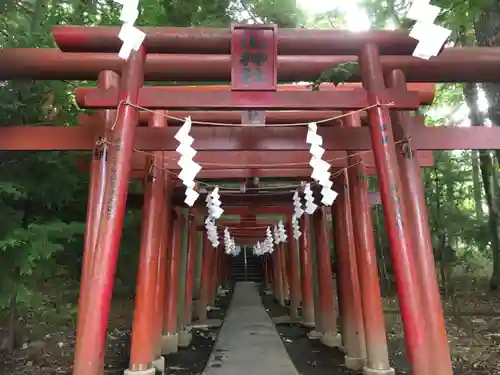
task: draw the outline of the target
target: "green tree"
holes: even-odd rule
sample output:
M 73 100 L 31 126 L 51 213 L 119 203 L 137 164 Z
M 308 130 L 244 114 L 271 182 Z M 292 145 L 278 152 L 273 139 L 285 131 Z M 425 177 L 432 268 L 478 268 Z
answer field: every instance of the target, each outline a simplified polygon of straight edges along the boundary
M 437 252 L 436 259 L 444 261 L 443 252 L 450 247 L 468 249 L 472 246 L 493 262 L 493 270 L 490 282 L 491 289 L 497 289 L 500 284 L 500 258 L 497 198 L 498 192 L 497 163 L 500 153 L 496 150 L 496 157 L 491 153 L 486 151 L 474 152 L 464 152 L 440 153 L 436 154 L 436 175 L 426 173 L 426 194 L 436 196 L 435 202 L 431 202 L 431 227 Z M 475 45 L 497 46 L 500 40 L 497 32 L 500 26 L 499 3 L 494 1 L 451 1 L 438 0 L 431 2 L 444 10 L 438 19 L 438 23 L 452 30 L 452 42 L 456 45 L 468 46 Z M 495 124 L 500 124 L 500 99 L 498 84 L 485 84 L 480 87 L 476 85 L 445 84 L 439 85 L 437 99 L 431 110 L 426 111 L 428 124 L 452 126 L 449 118 L 465 105 L 469 110 L 471 123 L 475 125 L 483 125 L 488 119 Z M 372 18 L 372 24 L 376 27 L 394 26 L 400 28 L 410 28 L 413 22 L 404 17 L 413 1 L 405 0 L 363 0 L 362 4 Z M 481 113 L 478 107 L 478 91 L 481 87 L 486 94 L 490 107 L 486 115 Z M 432 212 L 432 207 L 436 208 L 436 202 L 440 203 L 442 209 Z M 483 202 L 487 207 L 487 218 L 484 217 Z M 488 247 L 489 253 L 485 251 Z
M 9 346 L 14 347 L 16 334 L 14 327 L 18 314 L 23 314 L 42 295 L 37 295 L 38 285 L 54 277 L 61 277 L 78 282 L 82 250 L 88 180 L 88 176 L 77 171 L 78 158 L 84 153 L 40 152 L 0 152 L 0 262 L 5 270 L 0 276 L 0 310 L 10 313 L 12 333 Z M 0 47 L 55 47 L 50 31 L 52 25 L 65 24 L 88 25 L 119 25 L 119 5 L 113 0 L 7 0 L 0 3 Z M 301 20 L 301 13 L 296 9 L 294 1 L 286 0 L 265 1 L 193 0 L 173 1 L 141 0 L 139 24 L 150 26 L 190 26 L 229 27 L 231 23 L 258 20 L 276 23 L 280 26 L 295 27 Z M 75 125 L 78 111 L 72 95 L 75 86 L 93 85 L 93 82 L 68 82 L 8 81 L 0 84 L 0 122 L 3 126 L 20 125 L 47 125 L 70 126 Z M 119 264 L 117 275 L 125 280 L 136 280 L 131 276 L 137 267 L 130 259 L 136 259 L 139 247 L 140 213 L 133 210 L 126 217 L 124 236 L 120 250 L 126 260 Z

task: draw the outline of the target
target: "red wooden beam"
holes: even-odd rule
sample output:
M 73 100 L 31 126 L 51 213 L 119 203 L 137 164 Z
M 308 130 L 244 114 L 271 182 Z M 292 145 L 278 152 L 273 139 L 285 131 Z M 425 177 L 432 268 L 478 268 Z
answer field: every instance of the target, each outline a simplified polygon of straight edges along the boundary
M 407 31 L 399 31 L 379 30 L 363 32 L 329 29 L 290 29 L 284 28 L 277 30 L 278 42 L 278 53 L 288 55 L 293 54 L 304 55 L 357 54 L 361 46 L 367 43 L 373 43 L 377 45 L 383 54 L 398 55 L 411 55 L 418 42 L 409 36 Z M 227 54 L 231 52 L 231 30 L 227 28 L 144 27 L 140 29 L 146 33 L 144 45 L 148 52 L 177 53 L 204 53 Z M 52 33 L 59 48 L 66 52 L 108 52 L 117 53 L 121 46 L 121 42 L 118 38 L 120 27 L 56 26 L 52 28 Z
M 217 226 L 222 227 L 231 227 L 243 229 L 256 229 L 253 227 L 265 227 L 277 224 L 277 219 L 261 218 L 255 221 L 249 220 L 244 216 L 250 212 L 248 209 L 245 215 L 239 215 L 240 217 L 234 219 L 228 218 L 223 217 L 223 219 L 217 220 Z M 205 219 L 203 214 L 207 215 L 206 214 L 206 209 L 205 212 L 201 211 L 201 215 L 197 216 L 196 221 L 196 225 L 203 227 L 196 230 L 202 230 L 205 226 L 204 221 Z M 228 214 L 225 211 L 224 215 Z
M 221 193 L 221 200 L 223 203 L 225 209 L 234 206 L 251 206 L 251 207 L 259 205 L 263 207 L 268 206 L 276 206 L 278 205 L 291 206 L 293 195 L 295 191 L 294 187 L 286 190 L 268 192 L 258 191 L 260 192 L 241 193 L 233 192 L 227 193 L 223 191 Z M 183 186 L 175 189 L 172 199 L 173 204 L 179 206 L 185 206 L 184 199 L 185 199 Z M 135 194 L 131 199 L 131 205 L 134 207 L 142 207 L 143 201 L 142 194 Z M 320 190 L 317 185 L 313 187 L 315 193 L 314 197 L 317 204 L 320 204 Z M 204 211 L 204 196 L 202 200 L 201 197 L 194 206 Z M 341 188 L 334 185 L 333 189 L 337 189 Z
M 251 170 L 281 169 L 285 170 L 296 169 L 304 169 L 310 172 L 311 170 L 309 163 L 311 156 L 308 151 L 230 151 L 223 152 L 219 151 L 201 151 L 195 155 L 194 160 L 203 166 L 202 171 L 216 171 L 225 170 L 227 171 L 245 169 Z M 343 151 L 326 151 L 322 159 L 329 161 L 333 168 L 343 168 L 347 167 L 347 154 Z M 176 164 L 180 157 L 177 152 L 171 151 L 164 154 L 164 163 L 162 167 L 173 171 L 177 171 L 181 168 Z M 141 153 L 136 153 L 132 159 L 132 170 L 144 170 L 146 165 L 146 160 L 147 154 Z M 423 167 L 433 166 L 432 151 L 421 151 L 417 154 Z M 364 164 L 369 167 L 375 165 L 371 152 L 367 152 L 362 155 Z M 83 171 L 87 172 L 90 157 L 81 157 L 80 166 Z
M 283 124 L 298 123 L 321 122 L 321 126 L 334 125 L 340 125 L 342 119 L 337 119 L 326 121 L 324 120 L 337 117 L 342 115 L 343 111 L 321 110 L 303 111 L 295 110 L 289 110 L 285 111 L 264 111 L 267 124 Z M 169 119 L 168 117 L 169 126 L 177 126 L 181 125 L 186 117 L 191 117 L 194 126 L 199 125 L 195 122 L 230 124 L 241 124 L 244 111 L 232 110 L 234 111 L 204 111 L 182 110 L 180 111 L 168 111 Z M 428 104 L 432 103 L 435 91 L 435 85 L 415 83 L 408 85 L 414 87 L 420 98 L 421 104 Z M 147 111 L 141 111 L 139 117 L 140 125 L 147 125 L 152 113 Z M 99 122 L 103 121 L 101 116 L 97 113 L 94 113 L 95 119 L 87 121 L 93 126 L 99 127 Z M 86 91 L 82 89 L 76 93 L 81 96 L 77 100 L 82 101 Z M 366 110 L 359 113 L 362 121 L 367 121 Z M 423 116 L 417 120 L 419 126 L 424 126 Z M 183 88 L 189 88 L 197 86 L 182 86 Z M 172 89 L 181 88 L 180 86 L 173 86 Z M 87 118 L 87 115 L 81 115 L 81 118 Z M 356 84 L 347 84 L 354 86 L 360 86 Z M 199 86 L 201 90 L 205 87 Z
M 222 233 L 226 227 L 232 232 L 245 233 L 262 231 L 265 236 L 265 231 L 267 227 L 271 227 L 277 225 L 278 220 L 263 220 L 259 221 L 255 224 L 242 222 L 220 221 L 220 220 L 216 222 L 217 226 Z M 205 231 L 205 225 L 203 224 L 197 224 L 197 231 Z
M 293 151 L 308 150 L 308 146 L 305 142 L 306 130 L 302 128 L 274 128 L 270 127 L 256 128 L 218 128 L 201 126 L 192 128 L 191 134 L 195 139 L 193 146 L 200 151 L 242 151 L 246 150 L 277 151 Z M 92 150 L 94 143 L 94 133 L 90 127 L 82 126 L 65 127 L 61 126 L 0 126 L 0 150 L 18 150 L 23 151 L 42 150 Z M 490 127 L 446 127 L 412 128 L 411 139 L 415 148 L 421 150 L 457 150 L 478 149 L 483 150 L 500 149 L 500 126 Z M 361 151 L 372 149 L 368 127 L 353 128 L 320 127 L 318 131 L 323 137 L 325 148 L 330 151 Z M 139 128 L 136 131 L 134 148 L 146 151 L 162 150 L 173 151 L 179 146 L 173 136 L 180 127 L 169 127 L 165 129 Z
M 192 92 L 196 93 L 201 92 L 226 92 L 231 91 L 231 86 L 227 85 L 200 85 L 196 86 L 164 86 L 154 87 L 148 86 L 142 91 L 153 90 L 161 92 L 162 94 L 167 93 Z M 436 90 L 436 85 L 432 83 L 409 83 L 407 89 L 410 91 L 417 92 L 419 96 L 421 104 L 432 104 Z M 321 91 L 333 92 L 341 92 L 362 89 L 361 83 L 346 83 L 335 86 L 335 84 L 325 83 L 321 85 Z M 270 112 L 271 116 L 267 117 L 268 122 L 274 122 L 276 118 L 285 119 L 285 123 L 293 120 L 302 113 L 305 118 L 308 116 L 308 112 L 300 111 L 294 113 L 284 112 Z M 277 91 L 283 91 L 287 92 L 292 91 L 307 92 L 311 92 L 311 88 L 309 84 L 283 84 L 278 86 Z M 77 103 L 81 105 L 84 101 L 85 96 L 95 91 L 95 88 L 88 87 L 76 88 L 75 94 Z M 224 114 L 232 119 L 230 122 L 241 122 L 241 117 L 235 118 L 240 113 L 233 111 Z M 201 113 L 199 112 L 190 112 L 184 115 L 178 114 L 170 114 L 175 117 L 184 117 L 188 116 L 192 113 L 205 116 L 206 112 Z M 333 117 L 334 114 L 324 115 L 324 118 Z M 214 117 L 221 112 L 211 112 Z M 147 119 L 148 112 L 143 121 Z M 215 122 L 225 122 L 219 120 Z M 211 120 L 202 120 L 206 122 Z
M 273 221 L 266 225 L 260 225 L 253 227 L 246 228 L 242 227 L 228 226 L 230 233 L 235 236 L 247 237 L 251 236 L 252 237 L 256 236 L 264 238 L 266 237 L 266 231 L 267 227 L 272 227 L 278 224 L 278 221 Z M 224 231 L 225 225 L 218 225 L 220 235 L 223 235 Z M 203 226 L 199 226 L 200 230 L 206 229 Z
M 124 62 L 115 53 L 65 53 L 57 49 L 33 48 L 15 48 L 13 49 L 0 49 L 0 79 L 79 80 L 96 80 L 100 71 L 105 70 L 120 71 Z M 424 60 L 408 56 L 382 56 L 381 61 L 385 74 L 399 68 L 404 72 L 409 82 L 500 82 L 498 67 L 500 63 L 500 48 L 484 47 L 480 48 L 446 48 L 440 55 L 429 60 Z M 149 53 L 146 60 L 145 79 L 151 81 L 210 82 L 228 82 L 231 78 L 231 55 L 217 55 L 153 54 Z M 349 56 L 278 56 L 278 81 L 283 82 L 310 81 L 315 79 L 324 71 L 330 67 L 357 60 L 357 55 Z M 354 74 L 346 80 L 353 82 L 360 82 L 359 74 Z
M 311 170 L 296 168 L 292 169 L 274 168 L 261 168 L 259 169 L 240 168 L 236 169 L 218 169 L 204 170 L 200 171 L 197 177 L 200 180 L 239 180 L 256 177 L 265 178 L 295 178 L 293 179 L 301 178 L 303 179 L 311 175 Z M 143 179 L 145 174 L 143 169 L 135 169 L 132 174 L 131 179 Z M 372 175 L 372 169 L 367 169 L 367 174 Z
M 217 91 L 213 92 L 201 90 L 195 90 L 188 92 L 180 90 L 173 91 L 168 88 L 147 86 L 142 88 L 139 95 L 138 106 L 150 109 L 180 109 L 184 108 L 217 109 L 265 109 L 288 110 L 315 109 L 326 109 L 349 110 L 365 108 L 369 105 L 365 90 L 359 89 L 340 91 L 313 92 L 309 91 L 286 91 L 274 92 L 266 91 L 262 92 L 244 91 Z M 96 88 L 76 89 L 79 107 L 88 108 L 112 109 L 117 107 L 119 103 L 117 90 L 107 90 Z M 420 102 L 418 94 L 414 92 L 387 89 L 378 94 L 378 99 L 381 104 L 393 103 L 392 108 L 411 110 L 419 108 Z M 85 91 L 85 95 L 79 94 L 78 91 Z
M 311 155 L 305 151 L 294 152 L 290 151 L 253 151 L 239 152 L 235 151 L 223 152 L 213 152 L 208 151 L 197 153 L 195 160 L 203 165 L 204 160 L 216 160 L 219 166 L 205 165 L 197 176 L 198 179 L 243 179 L 255 177 L 266 178 L 282 178 L 309 179 L 313 170 L 307 166 Z M 348 166 L 346 153 L 342 151 L 327 151 L 325 155 L 325 160 L 331 160 L 332 174 Z M 136 154 L 132 166 L 132 179 L 143 179 L 145 175 L 145 154 Z M 421 167 L 434 167 L 433 151 L 419 151 L 417 155 Z M 366 175 L 374 175 L 376 171 L 372 153 L 362 155 Z M 81 158 L 78 168 L 83 172 L 88 173 L 89 167 L 89 158 Z M 175 173 L 179 173 L 179 167 L 175 161 L 167 161 L 164 167 Z M 284 160 L 298 160 L 305 165 L 299 166 L 287 165 L 277 166 Z M 245 160 L 262 160 L 260 167 L 252 167 L 250 162 L 245 166 Z M 231 160 L 231 163 L 236 163 L 240 166 L 231 165 L 223 166 L 225 160 Z M 178 154 L 171 153 L 174 160 L 178 160 Z
M 271 168 L 249 169 L 240 168 L 238 169 L 219 169 L 203 170 L 196 176 L 200 180 L 239 180 L 256 177 L 263 178 L 274 178 L 298 180 L 308 180 L 311 175 L 311 169 L 301 168 L 286 169 L 280 168 Z M 430 167 L 434 166 L 432 154 L 429 156 L 425 155 L 423 158 L 419 158 L 422 167 Z M 143 170 L 136 169 L 132 171 L 131 179 L 143 179 L 145 174 Z M 374 165 L 369 166 L 365 165 L 364 168 L 365 174 L 369 176 L 376 176 L 376 169 Z M 329 171 L 333 173 L 339 172 L 341 169 L 335 168 Z M 423 151 L 427 153 L 431 151 Z
M 260 206 L 252 207 L 252 213 L 258 215 L 292 215 L 293 208 L 289 205 L 283 206 L 276 205 L 274 206 Z M 247 215 L 250 211 L 250 207 L 246 206 L 237 207 L 239 206 L 234 206 L 232 207 L 228 207 L 224 209 L 224 214 L 229 215 Z
M 221 199 L 224 203 L 224 210 L 228 209 L 229 207 L 236 206 L 236 207 L 247 206 L 252 202 L 257 201 L 259 206 L 263 208 L 267 206 L 273 207 L 281 205 L 287 206 L 291 206 L 293 192 L 286 192 L 284 193 L 279 193 L 270 195 L 254 194 L 240 194 L 224 195 Z M 142 207 L 144 199 L 143 198 L 143 194 L 129 194 L 127 201 L 128 207 L 133 208 L 138 208 Z M 185 199 L 183 190 L 179 189 L 172 197 L 172 204 L 178 206 L 185 206 L 184 199 Z M 201 210 L 204 210 L 204 200 L 199 199 L 195 207 Z
M 170 126 L 177 126 L 181 125 L 186 117 L 191 117 L 194 126 L 198 126 L 197 122 L 203 122 L 229 124 L 241 124 L 244 111 L 232 110 L 234 111 L 207 111 L 181 110 L 179 111 L 169 111 L 167 115 L 171 116 L 168 120 Z M 298 111 L 291 110 L 289 111 L 264 111 L 265 115 L 266 123 L 272 124 L 297 123 L 295 122 L 304 123 L 322 121 L 331 118 L 340 116 L 343 112 L 339 111 L 326 110 Z M 152 112 L 141 111 L 140 116 L 140 125 L 146 125 Z M 321 123 L 324 125 L 339 125 L 340 120 L 332 120 Z M 366 122 L 367 117 L 365 112 L 361 112 L 362 121 Z

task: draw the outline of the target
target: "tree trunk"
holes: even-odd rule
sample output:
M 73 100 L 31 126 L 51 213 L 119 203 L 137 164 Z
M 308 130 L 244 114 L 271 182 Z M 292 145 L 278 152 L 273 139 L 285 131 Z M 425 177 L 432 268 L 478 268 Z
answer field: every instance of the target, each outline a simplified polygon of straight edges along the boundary
M 482 11 L 478 11 L 479 17 L 474 24 L 477 44 L 480 46 L 489 46 L 496 47 L 500 46 L 500 3 L 494 0 L 490 0 L 483 3 Z M 482 84 L 489 104 L 488 116 L 494 125 L 500 126 L 500 85 L 492 83 Z M 493 263 L 493 272 L 490 281 L 490 285 L 491 289 L 498 289 L 500 286 L 500 250 L 498 244 L 498 235 L 492 241 Z M 495 180 L 489 182 L 492 188 L 498 187 L 498 182 Z M 495 150 L 496 158 L 500 163 L 500 150 Z M 490 227 L 498 224 L 498 215 L 495 223 L 488 222 Z M 492 161 L 490 156 L 489 160 L 485 160 L 486 165 Z M 498 234 L 498 228 L 495 232 Z
M 479 155 L 477 150 L 472 150 L 471 154 L 472 168 L 473 189 L 475 205 L 476 216 L 477 220 L 482 222 L 484 218 L 484 214 L 482 206 L 482 187 L 480 179 Z
M 38 31 L 40 27 L 44 24 L 43 19 L 47 8 L 48 0 L 36 0 L 36 1 L 33 7 L 33 12 L 31 17 L 30 30 L 33 33 Z
M 493 270 L 490 282 L 490 290 L 497 290 L 500 286 L 500 252 L 498 228 L 498 207 L 496 191 L 495 192 L 496 183 L 493 171 L 493 161 L 491 155 L 488 151 L 479 151 L 480 168 L 488 209 L 488 225 L 490 233 L 491 247 L 493 259 Z M 484 123 L 484 119 L 478 108 L 478 89 L 476 84 L 469 83 L 464 85 L 464 95 L 470 111 L 470 119 L 472 124 L 478 125 Z M 492 111 L 499 115 L 500 120 L 500 111 Z M 500 109 L 500 100 L 497 104 Z
M 9 352 L 13 352 L 15 350 L 19 347 L 19 333 L 17 321 L 17 310 L 15 297 L 12 297 L 10 302 L 9 311 L 8 324 L 7 349 Z
M 439 268 L 441 279 L 441 284 L 445 299 L 448 298 L 449 293 L 448 288 L 448 283 L 446 279 L 445 264 L 445 258 L 444 251 L 446 243 L 446 231 L 443 225 L 443 221 L 441 215 L 441 187 L 439 175 L 438 168 L 434 168 L 434 182 L 436 190 L 435 198 L 436 216 L 436 228 L 437 240 L 436 259 L 439 263 Z

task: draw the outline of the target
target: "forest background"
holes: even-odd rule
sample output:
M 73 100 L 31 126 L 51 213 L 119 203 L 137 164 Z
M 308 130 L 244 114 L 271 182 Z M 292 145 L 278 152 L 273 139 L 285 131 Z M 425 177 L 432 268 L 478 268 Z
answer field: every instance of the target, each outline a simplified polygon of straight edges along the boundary
M 88 176 L 78 171 L 77 161 L 81 153 L 47 152 L 0 152 L 0 264 L 3 270 L 0 274 L 0 339 L 1 349 L 16 349 L 32 332 L 32 321 L 43 321 L 74 325 L 82 255 L 84 226 L 87 198 Z M 424 170 L 424 183 L 438 273 L 445 301 L 455 313 L 463 307 L 462 298 L 471 298 L 472 293 L 484 296 L 484 300 L 464 304 L 484 303 L 491 312 L 495 312 L 496 291 L 500 288 L 499 199 L 499 150 L 474 151 L 435 152 L 435 167 Z M 399 0 L 302 1 L 298 4 L 292 0 L 141 0 L 139 24 L 146 26 L 198 26 L 227 27 L 234 21 L 270 22 L 282 27 L 347 28 L 354 30 L 373 28 L 409 28 L 412 24 L 404 17 L 411 1 Z M 50 31 L 51 26 L 59 24 L 92 25 L 119 25 L 119 8 L 113 0 L 5 0 L 0 3 L 0 47 L 55 47 Z M 29 124 L 74 126 L 78 110 L 72 94 L 75 87 L 95 84 L 90 82 L 31 81 L 8 81 L 0 84 L 0 122 L 3 126 Z M 440 84 L 434 104 L 422 111 L 429 126 L 500 126 L 500 84 Z M 456 1 L 434 0 L 434 4 L 443 8 L 438 23 L 453 30 L 448 44 L 458 46 L 500 46 L 500 2 L 492 0 Z M 127 213 L 115 288 L 129 299 L 133 297 L 142 212 L 132 210 Z M 380 207 L 373 207 L 382 288 L 387 298 L 393 295 L 393 275 Z M 372 187 L 376 191 L 376 181 L 371 181 Z

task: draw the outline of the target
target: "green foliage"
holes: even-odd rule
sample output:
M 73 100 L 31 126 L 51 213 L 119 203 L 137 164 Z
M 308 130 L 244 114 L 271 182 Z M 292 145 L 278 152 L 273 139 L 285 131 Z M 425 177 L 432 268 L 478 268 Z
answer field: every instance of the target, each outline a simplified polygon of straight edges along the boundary
M 321 73 L 321 74 L 310 86 L 313 91 L 319 91 L 321 83 L 332 83 L 336 86 L 344 82 L 359 71 L 359 65 L 357 61 L 349 62 L 336 66 L 330 68 Z
M 29 306 L 36 298 L 37 284 L 52 276 L 61 275 L 77 282 L 82 251 L 88 177 L 77 172 L 77 157 L 82 153 L 44 152 L 0 152 L 0 263 L 6 272 L 0 274 L 0 308 L 6 307 L 14 300 L 21 306 Z M 443 236 L 456 252 L 458 261 L 480 264 L 480 260 L 490 260 L 487 215 L 479 219 L 473 193 L 478 187 L 473 177 L 472 153 L 468 152 L 442 152 L 435 155 L 436 169 L 425 171 L 424 176 L 433 240 L 438 253 Z M 228 27 L 233 22 L 270 22 L 282 27 L 294 27 L 303 26 L 321 28 L 342 27 L 345 23 L 344 16 L 339 9 L 314 16 L 296 8 L 294 0 L 208 0 L 141 0 L 139 24 L 146 26 L 189 26 Z M 58 24 L 119 25 L 119 8 L 113 0 L 7 0 L 0 3 L 0 47 L 55 47 L 50 32 L 51 26 Z M 54 82 L 10 81 L 0 85 L 0 125 L 5 126 L 26 124 L 37 125 L 62 125 L 71 126 L 76 123 L 78 111 L 73 95 L 74 86 L 93 86 L 94 82 Z M 475 43 L 475 33 L 483 11 L 499 6 L 487 0 L 462 2 L 436 0 L 432 2 L 445 9 L 438 22 L 453 29 L 455 40 L 460 35 L 465 42 Z M 126 217 L 117 277 L 124 281 L 134 281 L 135 263 L 138 254 L 141 216 L 140 212 L 132 211 Z M 412 24 L 404 17 L 411 0 L 364 0 L 360 3 L 368 12 L 374 27 L 388 27 L 409 28 Z M 452 125 L 452 115 L 464 105 L 464 95 L 460 84 L 439 85 L 435 104 L 425 112 L 427 125 Z M 326 69 L 311 85 L 312 91 L 318 91 L 322 82 L 343 83 L 359 69 L 356 61 Z M 383 228 L 383 215 L 377 215 L 380 238 L 379 250 L 386 247 L 387 240 Z
M 62 277 L 77 286 L 82 256 L 84 224 L 86 214 L 88 178 L 77 171 L 77 158 L 83 153 L 47 152 L 0 152 L 0 264 L 3 268 L 0 278 L 0 310 L 9 306 L 15 301 L 18 308 L 28 307 L 43 298 L 38 292 L 40 284 L 53 277 Z M 0 47 L 55 47 L 50 31 L 53 25 L 66 24 L 89 25 L 119 25 L 120 6 L 113 0 L 7 0 L 0 3 Z M 251 1 L 214 0 L 210 1 L 192 0 L 141 0 L 138 24 L 146 26 L 188 26 L 229 27 L 232 22 L 261 21 L 276 23 L 282 27 L 295 27 L 303 22 L 303 14 L 296 9 L 294 0 Z M 78 113 L 73 94 L 75 86 L 95 86 L 94 82 L 9 81 L 0 84 L 0 126 L 24 125 L 41 125 L 74 126 Z M 131 211 L 126 214 L 117 275 L 118 280 L 133 285 L 140 238 L 141 212 Z
M 33 280 L 40 280 L 57 273 L 57 265 L 51 262 L 54 255 L 58 252 L 64 251 L 65 244 L 74 240 L 75 236 L 83 234 L 83 224 L 78 222 L 70 223 L 55 220 L 41 224 L 33 223 L 24 228 L 11 224 L 12 229 L 5 233 L 0 243 L 0 262 L 3 268 L 0 292 L 0 309 L 8 307 L 13 298 L 19 303 L 28 303 L 30 298 L 33 294 Z
M 433 242 L 436 253 L 436 259 L 441 262 L 446 248 L 451 248 L 455 253 L 456 261 L 468 269 L 472 266 L 482 267 L 483 271 L 489 270 L 492 258 L 492 229 L 488 225 L 488 216 L 495 213 L 488 212 L 485 197 L 487 192 L 483 192 L 477 158 L 469 151 L 435 152 L 435 169 L 424 171 L 425 189 Z M 500 26 L 498 14 L 498 2 L 488 0 L 468 1 L 433 0 L 432 3 L 443 9 L 436 23 L 452 29 L 451 44 L 470 45 L 476 44 L 476 34 L 478 30 L 487 35 L 483 39 L 483 44 L 498 45 L 498 31 Z M 467 119 L 467 107 L 465 100 L 463 84 L 439 84 L 433 105 L 419 112 L 425 116 L 427 126 L 457 126 Z M 395 28 L 409 29 L 414 22 L 404 18 L 411 4 L 412 0 L 362 0 L 361 5 L 367 12 L 375 28 Z M 382 229 L 380 235 L 383 242 L 379 247 L 387 246 L 385 235 Z M 485 169 L 481 173 L 497 173 Z M 494 108 L 498 103 L 489 101 Z M 494 98 L 498 88 L 490 95 Z M 492 157 L 487 152 L 486 157 Z

